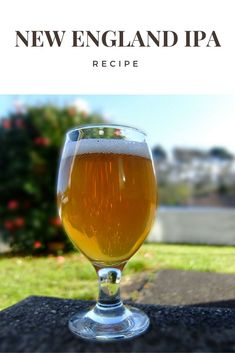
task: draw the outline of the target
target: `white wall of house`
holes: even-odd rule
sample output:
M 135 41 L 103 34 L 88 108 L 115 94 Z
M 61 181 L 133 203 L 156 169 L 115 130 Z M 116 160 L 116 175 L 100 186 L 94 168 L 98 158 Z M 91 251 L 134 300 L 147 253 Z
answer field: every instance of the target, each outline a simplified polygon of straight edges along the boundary
M 200 243 L 205 244 L 235 245 L 235 208 L 214 208 L 204 207 L 175 208 L 168 207 L 164 208 L 159 208 L 155 223 L 146 241 L 153 242 L 180 243 L 192 243 L 196 244 Z

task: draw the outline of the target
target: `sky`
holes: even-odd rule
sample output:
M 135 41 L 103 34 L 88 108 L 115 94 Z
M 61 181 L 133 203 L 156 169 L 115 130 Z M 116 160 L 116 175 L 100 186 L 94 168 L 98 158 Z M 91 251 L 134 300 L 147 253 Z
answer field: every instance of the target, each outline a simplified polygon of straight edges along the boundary
M 224 147 L 235 154 L 235 96 L 221 95 L 109 95 L 33 95 L 0 95 L 0 117 L 4 117 L 18 105 L 24 104 L 28 105 L 43 104 L 47 103 L 56 104 L 60 106 L 69 105 L 75 105 L 80 109 L 92 112 L 98 112 L 104 115 L 110 122 L 134 126 L 142 129 L 147 133 L 150 146 L 160 145 L 168 151 L 175 147 L 188 147 L 206 149 L 216 146 Z

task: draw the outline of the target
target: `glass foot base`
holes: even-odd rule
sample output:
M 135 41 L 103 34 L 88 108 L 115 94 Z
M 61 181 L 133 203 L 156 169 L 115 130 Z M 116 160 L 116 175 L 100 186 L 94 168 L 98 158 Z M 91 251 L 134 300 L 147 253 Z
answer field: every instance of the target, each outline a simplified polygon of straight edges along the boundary
M 69 329 L 76 335 L 84 339 L 91 340 L 108 341 L 133 338 L 141 334 L 147 330 L 150 322 L 148 317 L 145 313 L 138 309 L 130 306 L 125 306 L 121 303 L 112 307 L 98 304 L 91 310 L 77 313 L 69 320 Z

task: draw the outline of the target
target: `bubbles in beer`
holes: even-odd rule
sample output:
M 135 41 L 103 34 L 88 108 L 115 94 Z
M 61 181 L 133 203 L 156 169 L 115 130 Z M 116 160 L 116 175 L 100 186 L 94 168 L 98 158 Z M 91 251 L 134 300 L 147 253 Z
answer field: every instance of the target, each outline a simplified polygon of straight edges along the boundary
M 82 251 L 92 262 L 110 264 L 125 262 L 135 253 L 146 237 L 150 229 L 155 216 L 156 198 L 156 181 L 148 147 L 145 142 L 138 142 L 120 139 L 94 139 L 90 138 L 76 141 L 68 141 L 65 146 L 61 163 L 58 184 L 58 202 L 64 227 L 74 245 Z
M 146 142 L 142 142 L 130 141 L 126 140 L 112 139 L 80 139 L 82 140 L 68 142 L 65 147 L 62 158 L 65 158 L 79 154 L 96 153 L 104 153 L 123 154 L 132 155 L 141 157 L 149 159 L 149 150 Z

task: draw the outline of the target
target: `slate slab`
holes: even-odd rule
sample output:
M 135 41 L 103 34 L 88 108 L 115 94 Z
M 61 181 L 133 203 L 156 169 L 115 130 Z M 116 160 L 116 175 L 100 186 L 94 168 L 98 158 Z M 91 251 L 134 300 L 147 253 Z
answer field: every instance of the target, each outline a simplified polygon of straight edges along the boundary
M 45 297 L 32 296 L 7 309 L 0 312 L 0 352 L 89 352 L 195 352 L 235 352 L 235 310 L 227 308 L 218 308 L 148 305 L 138 304 L 151 318 L 151 326 L 148 332 L 138 338 L 127 341 L 107 343 L 93 343 L 82 340 L 70 333 L 67 324 L 69 317 L 81 308 L 89 307 L 93 302 Z

